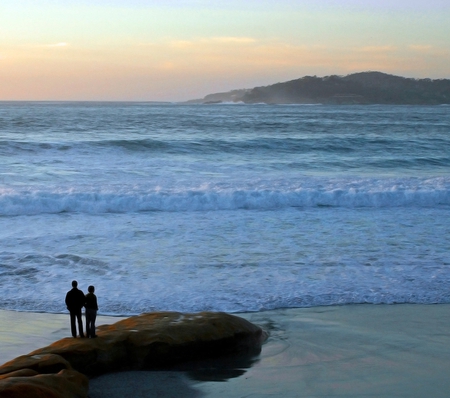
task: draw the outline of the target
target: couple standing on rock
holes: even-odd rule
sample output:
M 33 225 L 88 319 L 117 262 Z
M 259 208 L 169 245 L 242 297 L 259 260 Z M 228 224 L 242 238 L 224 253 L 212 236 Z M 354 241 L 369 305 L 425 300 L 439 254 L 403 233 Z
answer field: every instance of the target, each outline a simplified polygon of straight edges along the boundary
M 95 333 L 95 322 L 98 309 L 97 298 L 94 293 L 95 289 L 92 285 L 88 287 L 88 292 L 85 296 L 82 291 L 77 288 L 78 283 L 75 279 L 72 283 L 72 288 L 66 295 L 65 302 L 70 314 L 72 337 L 77 337 L 76 322 L 77 319 L 80 338 L 89 337 L 93 338 L 97 337 Z M 85 307 L 86 325 L 86 337 L 83 332 L 82 311 L 82 307 Z

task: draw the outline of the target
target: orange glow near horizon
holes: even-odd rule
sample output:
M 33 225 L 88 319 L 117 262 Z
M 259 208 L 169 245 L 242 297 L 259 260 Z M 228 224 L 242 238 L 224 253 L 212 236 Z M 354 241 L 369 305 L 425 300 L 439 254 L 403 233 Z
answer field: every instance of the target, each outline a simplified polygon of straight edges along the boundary
M 432 25 L 431 17 L 416 28 L 411 25 L 419 18 L 416 14 L 392 27 L 393 16 L 341 10 L 338 17 L 323 11 L 298 14 L 303 20 L 304 27 L 293 28 L 296 19 L 282 10 L 271 19 L 269 13 L 260 13 L 261 22 L 250 29 L 243 22 L 250 23 L 253 13 L 244 16 L 235 10 L 224 14 L 230 26 L 215 27 L 208 23 L 201 29 L 185 18 L 205 17 L 204 13 L 217 17 L 220 11 L 190 11 L 186 17 L 178 13 L 162 13 L 174 19 L 159 31 L 152 24 L 152 10 L 127 10 L 125 20 L 118 10 L 102 11 L 111 20 L 110 37 L 106 21 L 92 27 L 91 38 L 85 33 L 63 28 L 64 17 L 69 23 L 71 18 L 58 9 L 50 24 L 56 26 L 44 29 L 45 17 L 31 30 L 21 32 L 11 21 L 9 34 L 2 35 L 7 39 L 0 44 L 0 100 L 149 100 L 176 101 L 203 97 L 209 93 L 271 84 L 310 75 L 344 74 L 372 70 L 412 77 L 448 78 L 450 74 L 450 47 L 440 38 L 442 31 L 450 31 L 447 26 Z M 410 25 L 410 29 L 422 29 L 422 35 L 393 34 Z M 373 30 L 382 15 L 387 29 L 378 32 Z M 17 12 L 17 23 L 31 17 L 31 12 L 23 15 Z M 102 15 L 97 7 L 91 17 L 91 21 Z M 346 26 L 352 20 L 356 26 L 348 25 L 348 31 L 332 31 Z M 280 23 L 282 15 L 286 17 L 286 28 Z M 431 30 L 429 37 L 424 37 L 427 27 Z M 367 20 L 365 25 L 358 19 L 365 16 Z M 85 7 L 83 11 L 89 15 L 90 9 Z M 234 21 L 232 17 L 237 15 L 241 19 Z M 76 19 L 72 24 L 82 24 Z M 133 25 L 133 32 L 126 29 Z M 55 27 L 62 30 L 59 34 Z

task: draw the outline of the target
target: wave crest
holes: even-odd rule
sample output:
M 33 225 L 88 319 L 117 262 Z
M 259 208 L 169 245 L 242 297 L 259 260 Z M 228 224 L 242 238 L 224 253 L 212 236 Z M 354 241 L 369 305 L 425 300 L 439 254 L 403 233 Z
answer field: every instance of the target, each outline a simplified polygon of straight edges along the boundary
M 177 212 L 235 210 L 245 209 L 252 210 L 267 210 L 288 208 L 305 207 L 379 208 L 390 207 L 433 207 L 450 205 L 450 182 L 444 179 L 433 179 L 435 180 L 409 182 L 408 184 L 395 182 L 366 181 L 355 183 L 334 183 L 325 185 L 286 187 L 279 189 L 264 187 L 241 188 L 235 187 L 222 188 L 218 186 L 207 187 L 202 189 L 190 188 L 171 190 L 151 189 L 147 190 L 109 191 L 47 191 L 43 190 L 29 191 L 0 190 L 0 215 L 7 216 L 70 212 L 99 214 L 106 213 L 121 213 L 155 211 Z

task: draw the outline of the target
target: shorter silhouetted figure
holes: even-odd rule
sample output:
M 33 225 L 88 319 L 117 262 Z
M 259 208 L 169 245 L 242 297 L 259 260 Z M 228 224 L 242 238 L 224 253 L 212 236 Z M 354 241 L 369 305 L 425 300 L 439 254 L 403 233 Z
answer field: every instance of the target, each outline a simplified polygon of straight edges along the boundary
M 87 337 L 93 338 L 97 337 L 95 333 L 95 325 L 96 317 L 98 309 L 97 298 L 94 293 L 95 289 L 92 285 L 88 287 L 88 292 L 85 297 L 85 305 L 86 311 L 85 309 L 86 323 L 86 333 Z
M 77 320 L 80 337 L 85 337 L 83 332 L 82 313 L 82 309 L 85 303 L 85 296 L 83 292 L 77 288 L 78 284 L 75 279 L 72 283 L 72 288 L 66 295 L 65 301 L 67 308 L 70 312 L 71 328 L 72 336 L 75 337 L 77 336 L 76 324 L 76 320 Z

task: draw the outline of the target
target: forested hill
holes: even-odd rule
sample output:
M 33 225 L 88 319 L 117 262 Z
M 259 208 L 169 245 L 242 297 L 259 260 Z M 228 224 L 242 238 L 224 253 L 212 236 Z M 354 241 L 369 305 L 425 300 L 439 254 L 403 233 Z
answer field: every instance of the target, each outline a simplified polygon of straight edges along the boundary
M 429 105 L 450 104 L 450 79 L 418 79 L 401 77 L 378 72 L 363 72 L 344 76 L 335 75 L 323 77 L 309 76 L 286 82 L 250 89 L 236 90 L 225 93 L 210 94 L 201 100 L 195 100 L 190 102 L 204 103 L 233 102 L 279 104 L 393 104 L 416 105 Z

